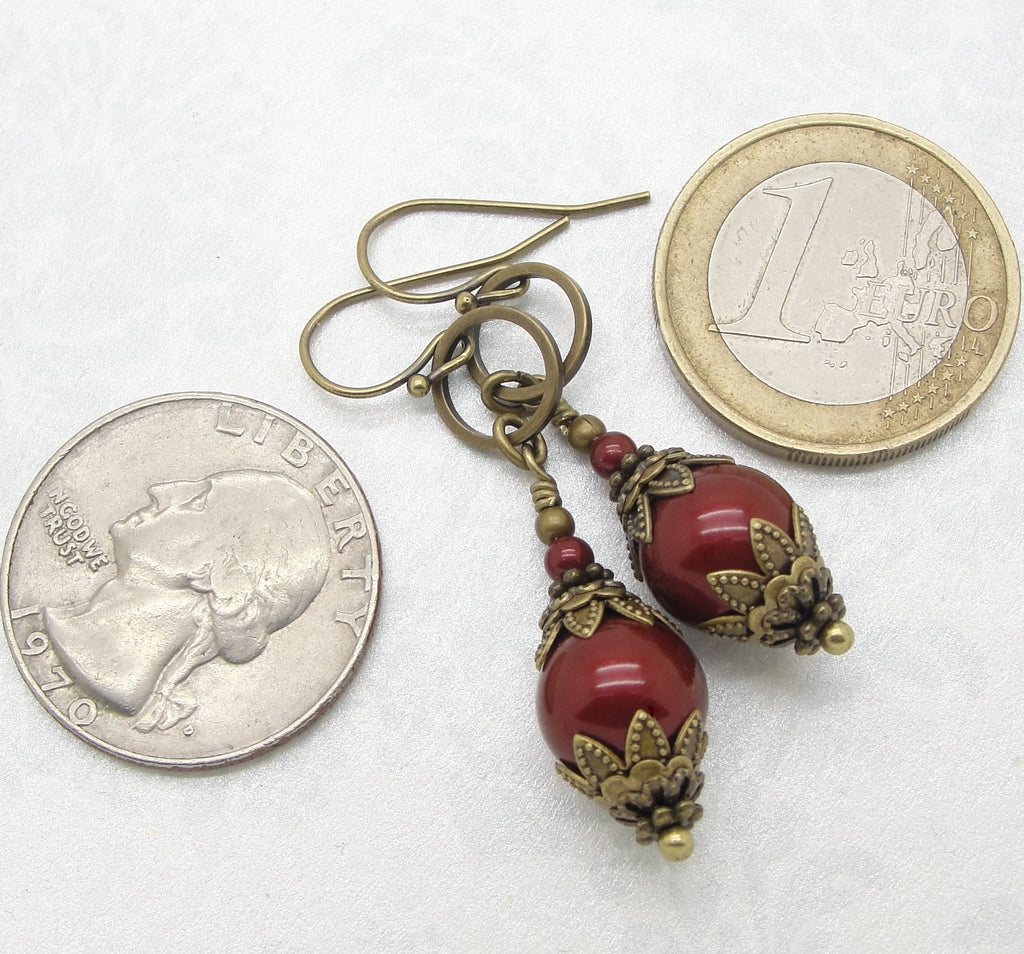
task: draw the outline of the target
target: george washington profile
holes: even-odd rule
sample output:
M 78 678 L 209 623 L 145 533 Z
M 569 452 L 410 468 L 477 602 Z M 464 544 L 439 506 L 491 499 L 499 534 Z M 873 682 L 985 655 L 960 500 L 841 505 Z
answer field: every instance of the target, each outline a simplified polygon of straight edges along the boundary
M 160 483 L 149 488 L 150 504 L 110 526 L 117 576 L 100 586 L 86 603 L 68 608 L 47 608 L 43 614 L 52 645 L 75 680 L 111 706 L 136 718 L 132 727 L 143 732 L 169 728 L 192 714 L 198 704 L 186 681 L 195 669 L 219 657 L 235 665 L 251 661 L 264 650 L 271 635 L 299 617 L 321 590 L 327 574 L 330 548 L 318 502 L 312 493 L 285 475 L 249 470 L 215 473 L 201 480 Z

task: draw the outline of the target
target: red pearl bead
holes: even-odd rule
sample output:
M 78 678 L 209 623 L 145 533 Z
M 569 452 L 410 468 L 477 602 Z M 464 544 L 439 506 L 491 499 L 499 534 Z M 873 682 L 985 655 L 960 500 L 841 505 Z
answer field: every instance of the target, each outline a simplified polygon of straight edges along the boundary
M 564 573 L 570 569 L 582 569 L 594 562 L 594 555 L 590 546 L 583 540 L 573 535 L 556 539 L 549 546 L 545 556 L 545 568 L 549 576 L 556 581 L 560 581 Z
M 717 464 L 693 469 L 695 488 L 691 493 L 653 500 L 653 542 L 640 546 L 640 562 L 646 583 L 661 605 L 681 621 L 696 623 L 735 612 L 710 588 L 707 573 L 735 569 L 761 573 L 753 553 L 750 536 L 750 519 L 756 517 L 769 521 L 792 536 L 792 499 L 778 483 L 756 469 L 734 464 Z
M 617 470 L 623 457 L 636 451 L 636 445 L 626 434 L 619 432 L 606 432 L 595 439 L 591 446 L 589 454 L 593 469 L 602 477 L 608 478 Z
M 695 708 L 706 715 L 708 702 L 706 680 L 700 664 L 688 646 L 676 633 L 660 623 L 649 625 L 609 614 L 589 639 L 565 636 L 552 652 L 541 675 L 537 693 L 537 713 L 543 736 L 556 757 L 574 766 L 573 735 L 583 733 L 623 753 L 628 727 L 637 710 L 642 709 L 657 719 L 671 740 Z

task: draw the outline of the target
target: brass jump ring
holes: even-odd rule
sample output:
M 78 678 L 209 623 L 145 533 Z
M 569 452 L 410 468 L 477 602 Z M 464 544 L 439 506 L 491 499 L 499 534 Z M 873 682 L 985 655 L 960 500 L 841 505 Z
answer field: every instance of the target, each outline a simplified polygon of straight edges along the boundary
M 536 401 L 529 414 L 507 438 L 513 446 L 524 444 L 547 426 L 560 403 L 563 385 L 563 362 L 557 345 L 547 327 L 531 316 L 508 305 L 483 305 L 461 315 L 442 334 L 434 349 L 433 368 L 438 369 L 451 359 L 460 342 L 466 338 L 475 339 L 475 330 L 488 321 L 505 321 L 516 325 L 526 331 L 536 343 L 544 362 L 544 379 L 524 388 L 494 388 L 494 394 L 506 389 L 510 398 L 528 398 Z M 434 382 L 433 395 L 437 412 L 452 431 L 463 440 L 480 449 L 492 449 L 498 445 L 494 436 L 482 433 L 469 425 L 456 409 L 452 400 L 448 377 L 442 377 Z M 490 375 L 486 373 L 476 380 L 479 385 Z M 517 400 L 515 407 L 525 406 Z
M 560 359 L 562 386 L 573 378 L 579 369 L 589 349 L 592 331 L 592 315 L 589 304 L 579 285 L 564 272 L 544 263 L 529 262 L 510 265 L 495 271 L 487 277 L 476 293 L 477 300 L 486 301 L 488 296 L 500 291 L 515 282 L 537 278 L 547 279 L 561 288 L 568 298 L 573 311 L 574 327 L 573 338 L 564 358 Z M 548 391 L 547 382 L 538 380 L 535 384 L 513 388 L 497 387 L 493 393 L 497 400 L 512 405 L 532 404 Z M 479 355 L 479 348 L 469 361 L 469 370 L 475 382 L 482 387 L 490 372 Z M 548 370 L 544 377 L 551 376 Z

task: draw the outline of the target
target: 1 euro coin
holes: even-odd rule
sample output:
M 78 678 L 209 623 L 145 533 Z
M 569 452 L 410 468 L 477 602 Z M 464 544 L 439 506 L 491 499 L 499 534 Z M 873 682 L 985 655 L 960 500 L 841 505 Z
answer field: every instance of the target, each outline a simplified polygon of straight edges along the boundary
M 934 439 L 960 420 L 988 388 L 1006 359 L 1016 328 L 1020 303 L 1019 265 L 1011 238 L 993 202 L 972 175 L 947 152 L 905 129 L 866 117 L 827 113 L 784 120 L 756 129 L 722 148 L 690 179 L 669 212 L 657 246 L 654 287 L 660 329 L 677 367 L 697 395 L 741 435 L 790 458 L 816 463 L 861 464 L 894 458 Z

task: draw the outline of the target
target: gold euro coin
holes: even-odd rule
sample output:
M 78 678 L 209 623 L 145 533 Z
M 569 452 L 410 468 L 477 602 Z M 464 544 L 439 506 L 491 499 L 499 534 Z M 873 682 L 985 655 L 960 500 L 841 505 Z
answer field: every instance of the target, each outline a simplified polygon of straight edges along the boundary
M 790 458 L 816 463 L 861 464 L 895 458 L 938 437 L 966 414 L 993 381 L 1009 352 L 1020 308 L 1020 274 L 1013 243 L 995 205 L 974 177 L 947 152 L 907 130 L 867 117 L 823 113 L 784 120 L 751 131 L 715 153 L 688 182 L 668 213 L 657 247 L 654 286 L 660 328 L 677 367 L 698 396 L 741 435 Z

